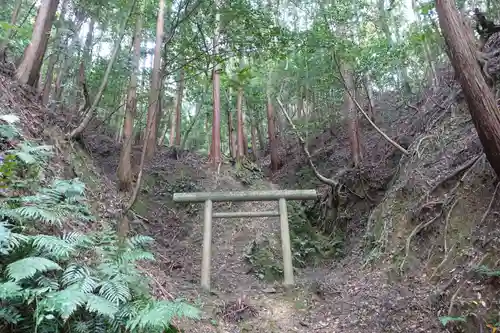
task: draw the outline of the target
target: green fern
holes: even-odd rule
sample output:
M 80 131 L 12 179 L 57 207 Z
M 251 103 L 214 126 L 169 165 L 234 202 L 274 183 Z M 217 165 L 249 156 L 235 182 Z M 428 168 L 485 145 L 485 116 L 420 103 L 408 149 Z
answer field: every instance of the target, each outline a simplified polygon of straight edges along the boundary
M 0 300 L 3 301 L 10 300 L 21 297 L 23 295 L 22 291 L 22 287 L 20 286 L 15 282 L 11 281 L 7 281 L 7 282 L 0 283 Z
M 118 312 L 119 308 L 116 304 L 109 301 L 105 298 L 101 297 L 97 295 L 91 294 L 87 300 L 86 309 L 91 313 L 96 313 L 113 319 L 115 314 Z
M 185 303 L 178 301 L 171 302 L 167 301 L 158 301 L 150 303 L 138 313 L 136 317 L 129 321 L 126 326 L 131 332 L 137 329 L 141 330 L 148 329 L 165 329 L 169 327 L 173 318 L 178 317 L 185 317 L 195 319 L 199 319 L 200 311 L 194 307 Z
M 35 276 L 38 273 L 54 270 L 63 270 L 56 262 L 42 257 L 27 257 L 10 264 L 7 267 L 7 274 L 9 278 L 16 282 Z
M 4 321 L 10 324 L 17 324 L 23 320 L 23 317 L 19 311 L 15 308 L 11 306 L 7 306 L 9 307 L 4 307 L 0 308 L 0 322 Z
M 199 310 L 182 302 L 155 301 L 149 291 L 148 280 L 137 267 L 136 261 L 154 260 L 154 256 L 145 248 L 153 243 L 152 237 L 138 235 L 121 242 L 113 229 L 107 227 L 101 232 L 88 235 L 76 232 L 65 233 L 60 236 L 39 234 L 33 234 L 33 230 L 40 224 L 47 224 L 53 227 L 61 227 L 67 220 L 92 221 L 93 219 L 85 199 L 85 185 L 79 180 L 55 180 L 48 186 L 41 186 L 38 174 L 51 152 L 51 146 L 36 146 L 24 142 L 9 153 L 16 158 L 15 168 L 22 168 L 15 176 L 32 178 L 19 180 L 15 186 L 23 187 L 23 191 L 30 191 L 30 195 L 8 197 L 0 203 L 0 318 L 0 331 L 19 332 L 56 333 L 69 331 L 79 333 L 122 333 L 126 327 L 128 333 L 143 332 L 154 332 L 168 328 L 173 317 L 199 318 Z M 31 168 L 35 169 L 35 173 L 25 172 Z M 24 234 L 29 229 L 31 234 Z
M 46 294 L 43 300 L 38 303 L 38 307 L 37 312 L 42 313 L 57 313 L 64 321 L 68 320 L 71 315 L 79 308 L 77 307 L 83 306 L 87 301 L 89 295 L 83 292 L 76 287 L 78 286 L 71 286 L 61 291 L 51 292 Z

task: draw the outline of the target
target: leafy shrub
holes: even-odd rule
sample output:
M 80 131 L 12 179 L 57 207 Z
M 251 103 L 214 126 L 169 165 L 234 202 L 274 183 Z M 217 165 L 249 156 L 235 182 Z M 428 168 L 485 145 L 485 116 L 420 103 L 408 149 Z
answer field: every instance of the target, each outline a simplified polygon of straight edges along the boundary
M 62 227 L 67 219 L 78 220 L 85 224 L 94 220 L 85 202 L 85 185 L 77 179 L 69 180 L 54 179 L 49 186 L 42 186 L 43 170 L 51 150 L 49 146 L 35 146 L 23 141 L 16 149 L 8 151 L 0 166 L 1 180 L 5 187 L 0 207 L 0 332 L 7 332 L 157 332 L 170 329 L 170 322 L 175 317 L 198 318 L 199 312 L 196 308 L 183 302 L 155 300 L 150 294 L 147 280 L 137 268 L 136 261 L 154 260 L 153 255 L 145 249 L 154 239 L 139 235 L 121 241 L 113 230 L 105 227 L 103 231 L 97 233 L 61 232 L 57 235 L 42 234 L 35 232 L 42 225 L 49 225 L 52 229 Z

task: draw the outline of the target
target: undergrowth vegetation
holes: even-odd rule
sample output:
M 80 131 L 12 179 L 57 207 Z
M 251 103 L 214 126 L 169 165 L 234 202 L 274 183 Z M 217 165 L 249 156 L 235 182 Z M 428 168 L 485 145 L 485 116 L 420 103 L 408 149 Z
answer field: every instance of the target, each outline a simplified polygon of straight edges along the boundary
M 323 234 L 314 227 L 303 206 L 295 202 L 288 202 L 288 215 L 292 252 L 293 266 L 296 268 L 302 268 L 319 264 L 324 259 L 339 258 L 343 253 L 343 238 L 340 234 L 328 235 Z M 281 279 L 283 275 L 283 269 L 282 256 L 279 235 L 277 235 L 273 238 L 269 238 L 260 243 L 254 242 L 251 247 L 247 252 L 246 259 L 252 266 L 253 272 L 260 278 L 266 280 L 272 280 Z
M 1 191 L 0 214 L 0 332 L 7 332 L 173 332 L 177 330 L 170 324 L 174 317 L 198 318 L 200 312 L 194 307 L 180 301 L 166 301 L 154 299 L 149 291 L 148 281 L 138 268 L 137 262 L 144 260 L 154 260 L 153 256 L 145 247 L 154 240 L 150 237 L 137 235 L 122 241 L 109 226 L 101 226 L 102 231 L 86 233 L 68 230 L 68 223 L 91 226 L 95 219 L 88 208 L 85 198 L 85 185 L 77 179 L 68 180 L 50 179 L 48 164 L 52 151 L 51 146 L 38 146 L 23 139 L 14 126 L 4 124 L 0 130 L 2 136 L 0 174 Z M 38 233 L 42 230 L 50 230 L 50 234 Z

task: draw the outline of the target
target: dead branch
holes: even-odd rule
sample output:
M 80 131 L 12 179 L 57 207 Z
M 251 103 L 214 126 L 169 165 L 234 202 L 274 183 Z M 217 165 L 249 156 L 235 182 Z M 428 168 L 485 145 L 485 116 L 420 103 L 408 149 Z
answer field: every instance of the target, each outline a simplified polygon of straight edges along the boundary
M 334 55 L 334 59 L 336 63 L 338 71 L 339 71 L 340 75 L 341 81 L 346 91 L 349 95 L 352 101 L 353 101 L 357 108 L 363 115 L 377 132 L 383 136 L 389 143 L 406 155 L 409 155 L 409 152 L 398 144 L 398 143 L 393 140 L 386 134 L 373 122 L 369 116 L 360 105 L 353 95 L 351 91 L 349 90 L 344 78 L 340 70 L 340 65 L 337 59 L 337 55 Z
M 311 155 L 308 149 L 305 141 L 300 134 L 287 112 L 279 98 L 276 98 L 277 102 L 286 118 L 296 135 L 308 160 L 308 162 L 314 173 L 317 178 L 322 182 L 335 188 L 339 188 L 339 182 L 333 179 L 327 178 L 320 174 L 313 162 Z

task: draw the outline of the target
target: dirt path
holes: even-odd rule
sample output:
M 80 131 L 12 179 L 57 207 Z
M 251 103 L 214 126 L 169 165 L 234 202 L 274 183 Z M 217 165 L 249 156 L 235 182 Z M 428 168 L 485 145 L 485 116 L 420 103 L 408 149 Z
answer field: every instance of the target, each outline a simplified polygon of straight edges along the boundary
M 296 287 L 292 290 L 284 291 L 280 283 L 266 283 L 249 272 L 251 267 L 243 259 L 253 241 L 274 233 L 279 233 L 279 218 L 227 219 L 214 219 L 211 282 L 212 291 L 208 294 L 199 288 L 202 241 L 202 222 L 199 218 L 188 225 L 187 238 L 168 247 L 172 250 L 159 256 L 176 264 L 164 265 L 164 271 L 153 273 L 161 276 L 164 293 L 187 299 L 196 304 L 203 310 L 203 318 L 200 322 L 180 324 L 188 332 L 222 332 L 226 333 L 249 332 L 263 333 L 294 332 L 322 332 L 357 333 L 361 331 L 370 332 L 440 332 L 439 323 L 431 310 L 428 300 L 433 288 L 424 282 L 418 280 L 391 283 L 386 272 L 382 269 L 373 271 L 361 269 L 362 257 L 353 252 L 346 259 L 327 268 L 298 270 L 296 274 Z M 277 209 L 277 203 L 271 202 L 214 203 L 214 211 L 257 211 Z M 260 187 L 277 188 L 274 184 L 264 183 Z M 225 189 L 231 181 L 226 179 Z

